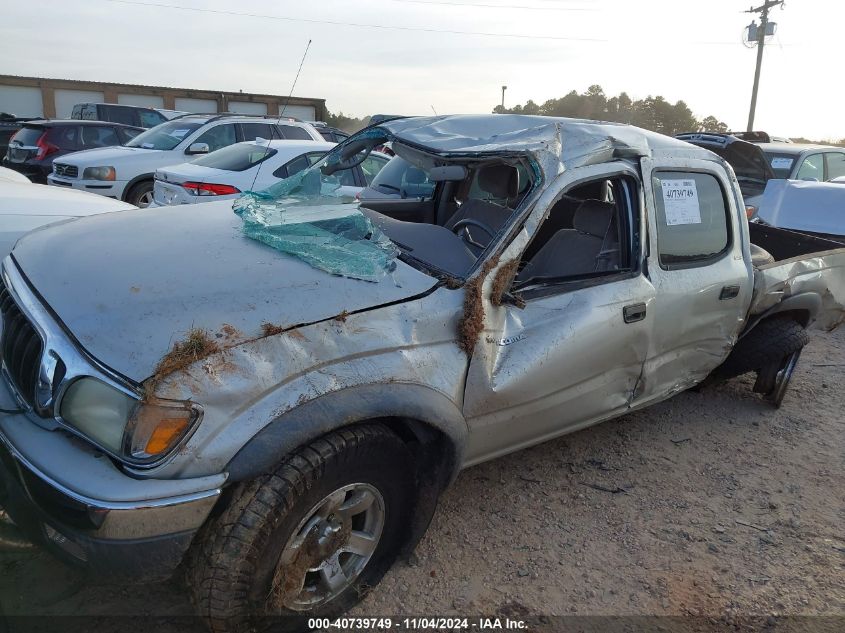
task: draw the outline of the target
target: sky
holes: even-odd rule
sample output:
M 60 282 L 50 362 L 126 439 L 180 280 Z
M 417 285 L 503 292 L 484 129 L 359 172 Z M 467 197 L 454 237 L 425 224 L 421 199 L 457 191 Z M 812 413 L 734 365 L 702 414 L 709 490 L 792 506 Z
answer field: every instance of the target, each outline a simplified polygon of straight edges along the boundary
M 746 129 L 757 50 L 742 44 L 743 29 L 752 19 L 749 0 L 254 0 L 4 0 L 0 28 L 0 74 L 7 74 L 288 95 L 309 39 L 311 44 L 293 95 L 325 98 L 330 111 L 360 116 L 377 113 L 415 114 L 486 113 L 501 101 L 501 86 L 507 84 L 506 107 L 532 99 L 538 103 L 599 83 L 610 96 L 625 90 L 633 99 L 660 94 L 670 101 L 684 100 L 699 119 L 712 114 L 734 129 Z M 845 14 L 845 0 L 790 0 L 770 13 L 778 32 L 766 45 L 754 128 L 776 135 L 817 139 L 845 139 L 845 118 L 841 102 L 845 95 L 839 62 Z

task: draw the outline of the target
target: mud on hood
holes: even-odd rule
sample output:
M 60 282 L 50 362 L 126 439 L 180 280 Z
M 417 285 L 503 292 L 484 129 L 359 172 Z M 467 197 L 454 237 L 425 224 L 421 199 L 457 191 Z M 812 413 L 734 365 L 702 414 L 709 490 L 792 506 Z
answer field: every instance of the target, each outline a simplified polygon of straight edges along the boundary
M 92 217 L 31 233 L 19 242 L 12 255 L 26 278 L 88 352 L 109 367 L 138 382 L 148 378 L 163 355 L 193 327 L 205 328 L 213 335 L 224 332 L 228 340 L 260 336 L 262 323 L 270 323 L 286 328 L 413 297 L 436 285 L 437 280 L 397 260 L 394 272 L 378 283 L 334 276 L 243 235 L 241 219 L 233 213 L 231 200 L 209 203 L 133 211 Z

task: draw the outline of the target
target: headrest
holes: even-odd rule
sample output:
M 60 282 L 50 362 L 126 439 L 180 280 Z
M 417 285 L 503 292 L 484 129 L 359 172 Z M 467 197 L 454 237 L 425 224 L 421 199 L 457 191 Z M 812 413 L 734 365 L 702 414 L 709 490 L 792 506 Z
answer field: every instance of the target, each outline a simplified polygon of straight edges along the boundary
M 483 166 L 478 173 L 478 184 L 481 189 L 498 199 L 504 199 L 516 197 L 519 192 L 519 172 L 514 166 L 499 164 Z
M 577 231 L 601 238 L 604 238 L 610 227 L 615 211 L 615 206 L 611 203 L 592 199 L 588 199 L 583 201 L 574 214 L 573 225 Z

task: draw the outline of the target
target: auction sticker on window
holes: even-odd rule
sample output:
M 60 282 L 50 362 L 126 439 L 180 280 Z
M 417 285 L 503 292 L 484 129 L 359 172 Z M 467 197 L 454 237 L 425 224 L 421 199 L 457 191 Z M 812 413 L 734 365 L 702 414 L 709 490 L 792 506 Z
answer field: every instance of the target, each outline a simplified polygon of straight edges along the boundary
M 772 169 L 791 169 L 793 162 L 793 158 L 783 157 L 775 157 L 771 159 L 771 165 Z
M 666 221 L 668 226 L 692 224 L 701 224 L 701 219 L 699 200 L 695 180 L 670 179 L 661 181 Z

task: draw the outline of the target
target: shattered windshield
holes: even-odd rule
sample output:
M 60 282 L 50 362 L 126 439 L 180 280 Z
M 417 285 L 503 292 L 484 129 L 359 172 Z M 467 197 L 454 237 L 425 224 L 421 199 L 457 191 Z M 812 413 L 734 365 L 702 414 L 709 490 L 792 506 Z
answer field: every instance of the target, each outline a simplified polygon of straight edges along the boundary
M 312 166 L 289 177 L 262 191 L 246 193 L 234 203 L 233 210 L 243 221 L 242 232 L 247 236 L 332 274 L 358 279 L 377 282 L 395 269 L 399 248 L 357 208 L 356 189 L 345 185 L 344 172 L 357 167 L 375 147 L 385 140 L 382 132 L 377 137 L 359 137 L 338 147 Z
M 427 274 L 443 278 L 465 278 L 478 260 L 505 235 L 510 221 L 539 180 L 539 169 L 535 164 L 516 156 L 461 157 L 453 159 L 430 153 L 393 139 L 381 128 L 368 128 L 340 144 L 318 162 L 262 191 L 247 192 L 234 203 L 233 210 L 243 221 L 241 229 L 244 234 L 329 273 L 369 281 L 379 281 L 395 269 L 397 259 Z M 360 167 L 373 150 L 389 139 L 401 157 L 435 184 L 432 196 L 419 200 L 415 209 L 391 207 L 392 196 L 379 200 L 355 200 L 363 185 Z M 360 186 L 350 186 L 356 179 Z

